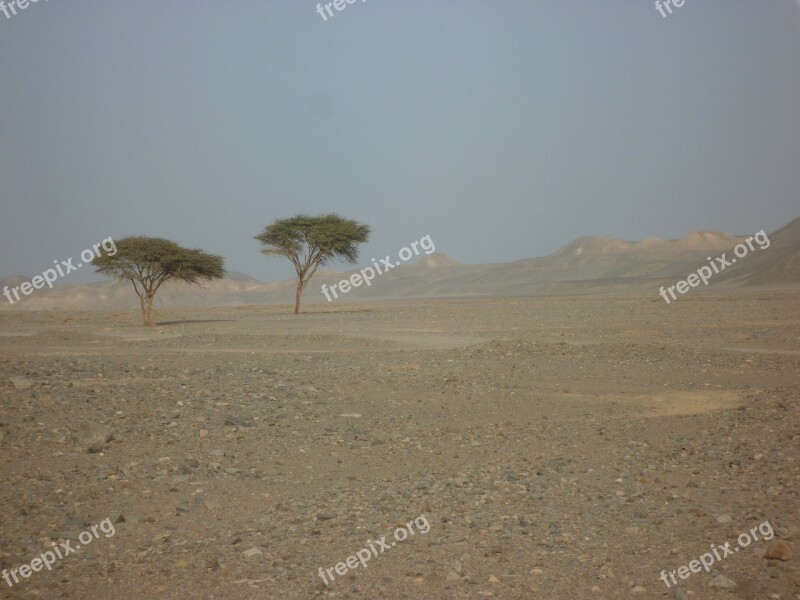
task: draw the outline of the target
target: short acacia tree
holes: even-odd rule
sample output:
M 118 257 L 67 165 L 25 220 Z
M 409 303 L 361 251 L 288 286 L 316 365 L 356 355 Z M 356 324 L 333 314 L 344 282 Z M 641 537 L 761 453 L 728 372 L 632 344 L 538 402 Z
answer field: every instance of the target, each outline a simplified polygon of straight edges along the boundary
M 298 215 L 287 219 L 277 220 L 266 227 L 262 233 L 254 238 L 263 243 L 262 254 L 285 256 L 293 263 L 298 279 L 296 290 L 294 314 L 299 314 L 302 292 L 319 267 L 335 260 L 344 260 L 352 264 L 356 262 L 358 255 L 358 244 L 368 241 L 370 230 L 368 226 L 352 220 L 345 219 L 335 214 L 318 216 Z
M 90 262 L 99 273 L 119 279 L 130 281 L 139 297 L 144 324 L 148 326 L 154 325 L 152 314 L 153 301 L 156 293 L 165 281 L 174 280 L 196 285 L 202 280 L 211 280 L 221 278 L 225 274 L 222 257 L 206 253 L 200 250 L 184 248 L 174 242 L 162 238 L 136 236 L 124 238 L 116 242 L 117 252 L 114 256 L 105 255 L 97 257 Z

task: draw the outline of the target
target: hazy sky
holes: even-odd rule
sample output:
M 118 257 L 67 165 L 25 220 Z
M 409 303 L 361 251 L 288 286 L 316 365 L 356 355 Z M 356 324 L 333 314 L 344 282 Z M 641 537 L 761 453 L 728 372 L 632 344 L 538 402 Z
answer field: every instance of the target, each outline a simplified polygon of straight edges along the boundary
M 155 235 L 225 256 L 227 268 L 269 280 L 291 275 L 289 262 L 263 256 L 253 237 L 275 218 L 332 212 L 370 224 L 374 234 L 360 254 L 364 265 L 430 233 L 439 250 L 467 263 L 507 261 L 549 254 L 579 235 L 678 237 L 701 228 L 741 234 L 774 230 L 800 214 L 800 8 L 794 0 L 690 0 L 663 19 L 650 0 L 360 0 L 323 22 L 311 0 L 41 0 L 10 19 L 0 18 L 0 275 L 33 275 L 109 236 Z M 81 282 L 91 274 L 85 270 L 63 282 Z

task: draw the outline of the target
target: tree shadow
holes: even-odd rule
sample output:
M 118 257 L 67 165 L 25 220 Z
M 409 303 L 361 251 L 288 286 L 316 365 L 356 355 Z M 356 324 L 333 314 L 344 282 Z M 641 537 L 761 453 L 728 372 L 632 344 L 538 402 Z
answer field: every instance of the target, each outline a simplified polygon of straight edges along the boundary
M 213 323 L 224 322 L 232 322 L 237 321 L 234 319 L 207 319 L 203 320 L 186 320 L 174 321 L 156 322 L 154 326 L 164 326 L 186 324 Z

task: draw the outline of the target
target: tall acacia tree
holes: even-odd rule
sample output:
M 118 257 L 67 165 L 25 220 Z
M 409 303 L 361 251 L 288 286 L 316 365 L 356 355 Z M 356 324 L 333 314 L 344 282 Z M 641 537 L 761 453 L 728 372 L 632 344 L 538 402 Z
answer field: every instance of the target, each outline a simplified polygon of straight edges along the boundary
M 262 254 L 285 256 L 292 262 L 298 277 L 296 292 L 294 313 L 299 314 L 302 292 L 319 267 L 335 260 L 344 260 L 352 264 L 356 262 L 358 257 L 358 244 L 368 241 L 370 230 L 368 226 L 352 220 L 345 219 L 335 214 L 317 216 L 299 215 L 286 219 L 278 220 L 266 227 L 262 233 L 254 238 L 263 243 Z
M 174 280 L 196 285 L 202 280 L 210 281 L 224 276 L 224 258 L 195 249 L 188 249 L 166 239 L 140 236 L 133 236 L 116 241 L 117 253 L 112 256 L 104 255 L 95 258 L 91 263 L 99 273 L 131 282 L 140 301 L 144 324 L 148 326 L 153 326 L 152 310 L 155 294 L 165 281 Z

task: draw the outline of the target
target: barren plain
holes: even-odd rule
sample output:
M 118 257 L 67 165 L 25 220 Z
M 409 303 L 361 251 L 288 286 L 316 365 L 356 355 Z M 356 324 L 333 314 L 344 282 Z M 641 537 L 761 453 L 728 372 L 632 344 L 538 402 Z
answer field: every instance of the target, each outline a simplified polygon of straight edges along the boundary
M 89 599 L 527 598 L 608 600 L 622 598 L 800 599 L 800 315 L 796 288 L 697 292 L 667 306 L 657 295 L 433 300 L 315 306 L 295 318 L 284 305 L 162 310 L 155 328 L 143 328 L 137 312 L 0 311 L 0 502 L 0 567 L 11 572 L 48 549 L 111 517 L 116 530 L 10 587 L 0 579 L 0 598 Z M 431 526 L 325 585 L 318 574 L 423 513 Z M 659 573 L 673 571 L 768 520 L 775 539 L 758 541 L 667 588 Z

